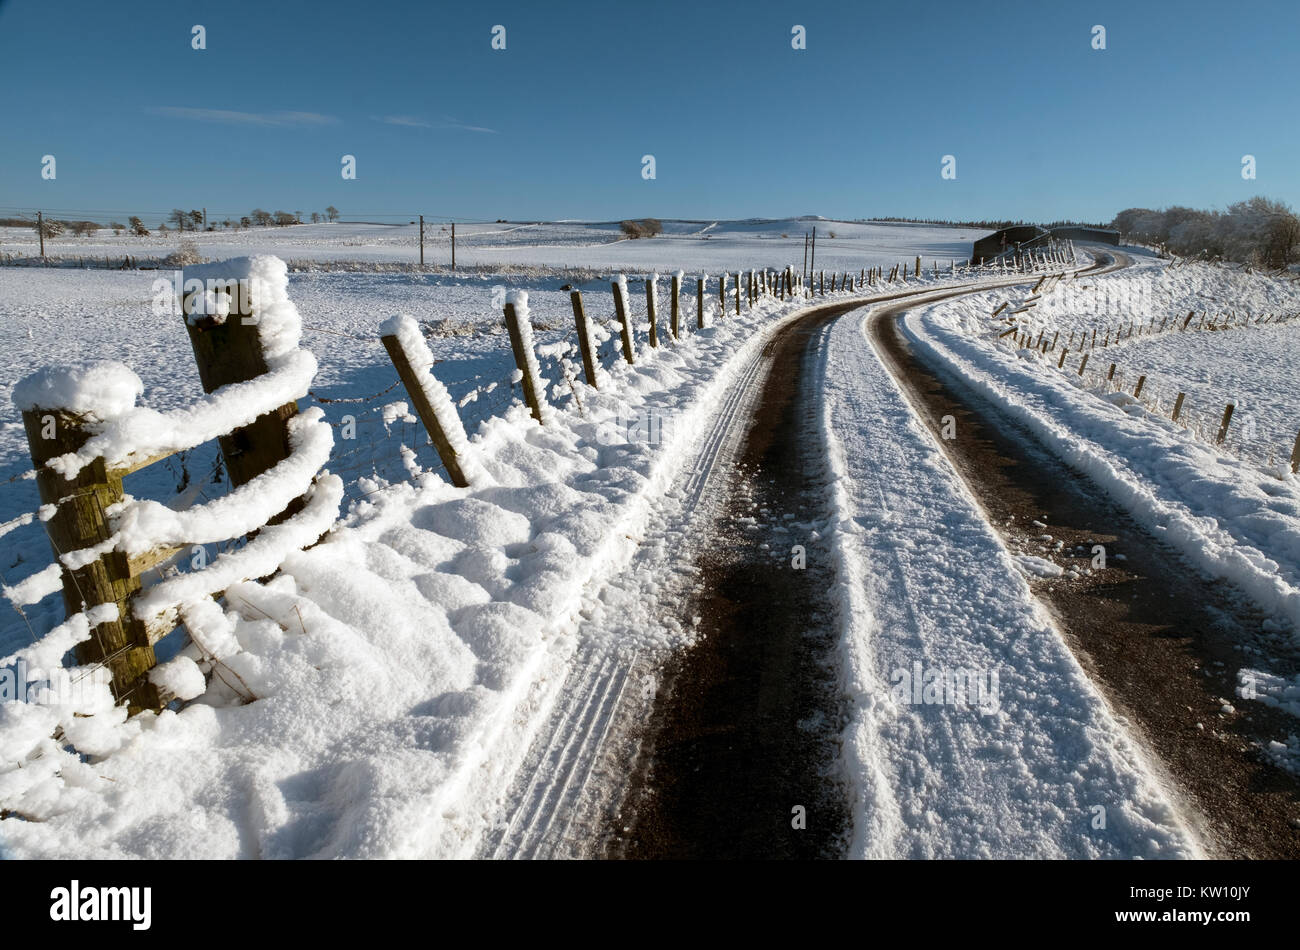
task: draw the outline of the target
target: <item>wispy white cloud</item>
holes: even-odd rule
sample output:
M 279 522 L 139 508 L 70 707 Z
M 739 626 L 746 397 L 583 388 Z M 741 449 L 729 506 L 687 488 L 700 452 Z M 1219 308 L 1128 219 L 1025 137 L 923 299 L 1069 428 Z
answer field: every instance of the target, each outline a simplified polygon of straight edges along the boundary
M 340 121 L 336 117 L 313 112 L 287 111 L 268 113 L 256 113 L 228 110 L 167 106 L 150 109 L 152 113 L 169 117 L 219 123 L 267 126 L 320 126 L 336 124 Z
M 498 130 L 490 128 L 463 123 L 452 117 L 445 116 L 436 122 L 428 120 L 418 116 L 402 115 L 388 115 L 384 116 L 371 116 L 372 120 L 394 125 L 421 128 L 435 128 L 456 129 L 480 133 L 499 134 Z
M 426 120 L 416 116 L 396 115 L 390 115 L 386 116 L 371 116 L 373 120 L 393 125 L 412 127 L 431 128 L 432 124 Z
M 490 128 L 466 124 L 460 122 L 454 119 L 448 118 L 444 120 L 446 127 L 481 133 L 498 134 L 498 130 Z

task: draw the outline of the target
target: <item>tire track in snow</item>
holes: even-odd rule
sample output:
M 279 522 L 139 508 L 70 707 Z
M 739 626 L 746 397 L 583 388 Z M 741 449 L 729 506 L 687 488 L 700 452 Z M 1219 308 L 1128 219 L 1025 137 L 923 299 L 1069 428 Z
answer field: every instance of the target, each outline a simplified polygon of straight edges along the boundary
M 581 642 L 553 710 L 537 741 L 530 751 L 509 799 L 518 803 L 506 826 L 481 853 L 498 859 L 580 856 L 589 841 L 572 836 L 585 803 L 581 802 L 631 676 L 643 659 L 638 651 L 624 646 L 588 621 L 579 632 Z M 761 349 L 748 359 L 702 438 L 678 500 L 671 497 L 658 501 L 650 522 L 662 526 L 653 533 L 661 541 L 668 535 L 685 533 L 705 500 L 720 460 L 734 454 L 739 420 L 754 397 L 764 355 Z M 663 573 L 664 548 L 647 537 L 623 574 Z

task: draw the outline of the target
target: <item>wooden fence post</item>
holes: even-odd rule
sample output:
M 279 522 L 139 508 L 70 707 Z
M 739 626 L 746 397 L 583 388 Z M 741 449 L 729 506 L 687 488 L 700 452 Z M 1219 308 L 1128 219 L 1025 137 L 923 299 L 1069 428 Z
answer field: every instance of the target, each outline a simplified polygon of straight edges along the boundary
M 1235 409 L 1235 404 L 1229 403 L 1225 406 L 1225 410 L 1216 440 L 1216 444 L 1222 444 L 1225 440 L 1232 416 Z
M 1081 361 L 1078 371 L 1078 375 L 1081 377 L 1083 376 L 1089 359 L 1090 353 L 1085 353 Z
M 657 328 L 656 283 L 657 274 L 653 274 L 646 279 L 646 295 L 649 326 L 649 346 L 657 348 L 658 344 Z
M 532 348 L 532 328 L 521 320 L 514 303 L 506 302 L 503 310 L 516 365 L 522 375 L 521 382 L 525 400 L 531 411 L 533 416 L 539 423 L 544 424 L 544 388 L 541 381 L 535 354 Z
M 1140 375 L 1139 379 L 1136 385 L 1134 395 L 1135 398 L 1140 398 L 1140 396 L 1146 380 L 1146 375 Z
M 220 322 L 209 316 L 192 312 L 197 308 L 194 294 L 185 294 L 183 300 L 182 313 L 194 354 L 204 392 L 210 394 L 220 387 L 254 379 L 268 372 L 258 328 L 259 321 L 256 313 L 236 313 L 247 300 L 247 294 L 230 294 L 230 314 Z M 217 439 L 233 487 L 239 487 L 288 458 L 292 453 L 288 432 L 288 420 L 298 413 L 297 401 L 290 401 L 250 423 Z M 267 521 L 268 525 L 278 524 L 303 509 L 305 502 L 300 498 L 290 503 L 282 512 Z
M 1300 472 L 1300 433 L 1298 433 L 1293 449 L 1290 460 L 1291 470 L 1294 474 Z
M 625 296 L 626 284 L 624 280 L 612 282 L 612 287 L 617 317 L 620 323 L 622 346 L 625 359 L 628 364 L 635 364 L 634 344 L 630 319 L 630 307 Z
M 726 298 L 727 274 L 725 270 L 720 273 L 719 280 L 719 301 L 720 305 L 719 314 L 719 323 L 725 315 L 726 309 Z
M 705 324 L 704 299 L 705 291 L 705 277 L 697 278 L 697 329 L 703 329 Z
M 915 259 L 915 268 L 914 275 L 919 279 L 921 275 L 921 258 L 918 254 Z
M 405 350 L 396 334 L 381 335 L 381 340 L 437 452 L 453 484 L 457 487 L 468 487 L 470 483 L 461 464 L 461 459 L 448 434 L 449 430 L 459 429 L 457 442 L 464 444 L 465 438 L 462 424 L 455 412 L 454 403 L 450 407 L 450 417 L 440 416 L 439 409 L 431 403 L 421 379 L 420 373 L 431 373 L 431 368 L 416 368 L 412 366 Z M 444 414 L 448 407 L 443 407 Z
M 672 294 L 670 323 L 672 336 L 675 340 L 680 338 L 680 305 L 681 283 L 682 275 L 680 271 L 672 275 Z
M 1181 413 L 1185 397 L 1185 392 L 1179 392 L 1177 396 L 1172 415 L 1172 420 L 1177 421 Z
M 589 320 L 585 312 L 585 308 L 580 290 L 575 289 L 570 292 L 571 300 L 586 380 L 591 387 L 598 389 L 595 354 L 590 333 Z
M 1107 380 L 1109 381 L 1113 380 L 1116 368 L 1116 364 L 1111 362 L 1108 372 L 1107 376 Z
M 741 312 L 741 272 L 737 271 L 735 275 L 735 312 L 736 316 L 740 316 Z
M 58 407 L 27 409 L 22 414 L 42 505 L 56 505 L 55 515 L 43 523 L 56 557 L 105 542 L 113 534 L 105 510 L 123 500 L 122 474 L 108 470 L 102 458 L 94 461 L 70 480 L 45 465 L 51 459 L 79 449 L 91 435 L 82 418 Z M 78 665 L 102 664 L 109 669 L 114 703 L 126 700 L 130 712 L 159 708 L 159 697 L 147 674 L 157 664 L 146 625 L 132 616 L 131 599 L 141 586 L 139 578 L 123 568 L 124 557 L 102 556 L 75 571 L 62 566 L 63 602 L 68 617 L 100 604 L 116 604 L 119 618 L 93 625 L 91 638 L 74 647 Z
M 1060 357 L 1058 363 L 1058 369 L 1062 368 L 1065 360 L 1069 352 L 1068 348 L 1062 348 Z

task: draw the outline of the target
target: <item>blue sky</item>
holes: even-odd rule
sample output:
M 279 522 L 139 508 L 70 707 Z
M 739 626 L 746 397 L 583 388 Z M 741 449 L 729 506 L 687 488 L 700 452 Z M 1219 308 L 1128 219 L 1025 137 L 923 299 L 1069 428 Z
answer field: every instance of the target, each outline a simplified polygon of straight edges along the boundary
M 215 217 L 261 208 L 312 211 L 333 203 L 349 218 L 497 219 L 723 218 L 796 215 L 1109 220 L 1121 207 L 1173 204 L 1218 208 L 1259 193 L 1300 205 L 1300 122 L 1295 121 L 1300 3 L 1106 2 L 847 2 L 643 3 L 383 2 L 69 2 L 0 0 L 0 208 L 144 214 L 148 223 L 173 206 L 204 207 Z M 51 153 L 57 160 L 57 179 L 41 180 L 41 158 Z M 356 155 L 357 180 L 340 178 L 342 155 Z M 1090 48 L 1092 25 L 1106 26 L 1107 50 Z M 206 26 L 207 50 L 191 49 L 193 24 Z M 956 156 L 956 181 L 939 176 L 944 154 Z M 807 50 L 790 48 L 794 24 L 806 27 Z M 1257 180 L 1240 177 L 1244 154 L 1256 156 Z M 644 154 L 656 156 L 656 180 L 640 177 Z M 491 29 L 506 26 L 506 50 L 491 49 Z

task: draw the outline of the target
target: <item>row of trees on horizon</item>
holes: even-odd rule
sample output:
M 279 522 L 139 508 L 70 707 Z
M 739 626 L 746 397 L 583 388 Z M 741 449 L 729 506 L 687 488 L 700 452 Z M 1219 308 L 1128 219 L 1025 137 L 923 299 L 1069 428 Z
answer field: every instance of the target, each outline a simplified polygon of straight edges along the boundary
M 288 212 L 278 210 L 272 213 L 258 207 L 238 220 L 228 217 L 219 222 L 207 222 L 205 212 L 201 209 L 184 210 L 175 207 L 164 221 L 160 222 L 155 229 L 161 234 L 170 231 L 187 232 L 247 229 L 253 227 L 285 226 L 305 223 L 302 211 Z M 105 227 L 101 223 L 89 220 L 71 220 L 43 217 L 39 220 L 39 229 L 46 239 L 67 233 L 81 238 Z M 118 236 L 126 232 L 139 237 L 148 236 L 151 232 L 140 216 L 129 216 L 127 224 L 112 220 L 107 226 Z M 310 212 L 309 219 L 311 223 L 338 222 L 340 211 L 331 205 L 322 212 Z M 23 227 L 38 228 L 38 221 L 34 218 L 22 217 L 18 218 L 0 218 L 0 227 Z
M 1172 206 L 1164 209 L 1130 208 L 1118 213 L 1111 224 L 1126 242 L 1145 244 L 1177 256 L 1282 268 L 1300 259 L 1300 217 L 1284 202 L 1257 196 L 1231 205 L 1224 211 L 1195 209 L 1183 206 Z

